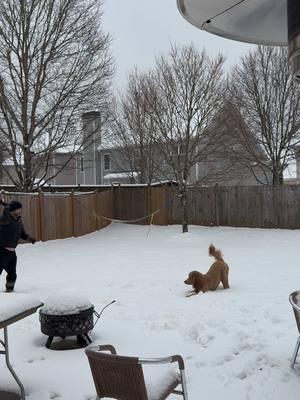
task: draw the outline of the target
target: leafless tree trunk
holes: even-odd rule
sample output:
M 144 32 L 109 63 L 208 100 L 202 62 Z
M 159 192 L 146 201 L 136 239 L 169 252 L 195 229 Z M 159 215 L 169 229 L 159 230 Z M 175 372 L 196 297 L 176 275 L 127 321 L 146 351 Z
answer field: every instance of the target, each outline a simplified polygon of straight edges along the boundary
M 255 174 L 254 166 L 264 172 L 269 184 L 278 185 L 283 184 L 283 173 L 289 163 L 295 156 L 295 148 L 299 144 L 300 134 L 300 86 L 295 83 L 290 74 L 287 59 L 287 50 L 283 48 L 257 46 L 257 48 L 241 59 L 241 63 L 233 69 L 229 83 L 230 100 L 236 109 L 235 115 L 241 115 L 240 126 L 237 137 L 242 146 L 242 152 L 236 152 L 241 161 Z
M 135 69 L 129 76 L 126 91 L 122 94 L 116 103 L 115 116 L 112 126 L 113 138 L 114 143 L 119 150 L 120 159 L 119 162 L 120 168 L 131 173 L 137 183 L 151 183 L 155 174 L 156 167 L 154 154 L 155 150 L 154 135 L 155 125 L 155 121 L 151 114 L 149 107 L 145 99 L 145 93 L 147 77 L 148 74 L 139 72 Z
M 147 104 L 150 112 L 155 120 L 155 140 L 159 145 L 168 166 L 170 173 L 178 183 L 178 194 L 181 200 L 182 210 L 182 232 L 188 232 L 188 214 L 187 193 L 190 176 L 193 167 L 199 162 L 208 158 L 213 149 L 207 138 L 208 128 L 211 124 L 222 103 L 222 91 L 223 87 L 222 70 L 224 59 L 220 54 L 214 59 L 210 59 L 205 50 L 200 52 L 192 45 L 180 47 L 173 46 L 167 56 L 161 56 L 156 62 L 156 66 L 152 76 L 148 78 L 148 87 L 146 95 Z
M 1 144 L 6 155 L 12 159 L 16 170 L 16 177 L 11 176 L 13 182 L 20 190 L 29 191 L 33 189 L 35 181 L 45 182 L 53 178 L 49 173 L 53 153 L 66 148 L 70 153 L 70 159 L 84 147 L 81 128 L 78 123 L 83 112 L 95 109 L 105 115 L 113 70 L 113 64 L 109 51 L 110 37 L 101 30 L 101 0 L 2 0 L 0 11 L 0 128 Z
M 253 180 L 260 184 L 268 184 L 270 177 L 270 173 L 264 166 L 269 162 L 262 147 L 258 145 L 256 138 L 248 128 L 242 116 L 236 106 L 225 95 L 224 103 L 211 128 L 210 133 L 212 137 L 212 144 L 214 141 L 214 134 L 218 131 L 219 145 L 215 147 L 214 160 L 222 160 L 223 171 L 225 175 L 220 178 L 226 182 L 226 178 L 238 182 L 247 179 Z

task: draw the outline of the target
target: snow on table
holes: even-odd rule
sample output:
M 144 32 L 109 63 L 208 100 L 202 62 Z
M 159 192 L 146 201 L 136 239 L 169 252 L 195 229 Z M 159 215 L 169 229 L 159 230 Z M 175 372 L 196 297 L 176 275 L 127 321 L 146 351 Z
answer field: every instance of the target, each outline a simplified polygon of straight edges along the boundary
M 0 293 L 0 327 L 3 327 L 11 323 L 16 321 L 20 315 L 26 313 L 26 316 L 36 311 L 36 309 L 42 305 L 42 302 L 33 296 L 28 294 Z
M 50 293 L 45 301 L 41 311 L 45 314 L 52 315 L 64 315 L 77 314 L 84 310 L 90 309 L 93 305 L 85 295 L 79 292 L 72 289 L 62 289 Z

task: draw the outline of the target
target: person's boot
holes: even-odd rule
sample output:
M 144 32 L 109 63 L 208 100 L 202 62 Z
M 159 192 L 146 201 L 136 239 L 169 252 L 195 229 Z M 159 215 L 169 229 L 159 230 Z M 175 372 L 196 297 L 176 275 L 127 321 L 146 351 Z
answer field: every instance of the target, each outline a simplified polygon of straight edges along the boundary
M 6 285 L 6 292 L 13 292 L 14 288 L 14 282 L 7 282 Z

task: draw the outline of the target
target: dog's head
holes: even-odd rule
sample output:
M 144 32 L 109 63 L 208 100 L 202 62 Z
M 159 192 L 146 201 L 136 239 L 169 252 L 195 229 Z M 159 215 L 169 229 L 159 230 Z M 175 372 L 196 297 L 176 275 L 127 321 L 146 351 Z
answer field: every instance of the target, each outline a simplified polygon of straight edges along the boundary
M 203 285 L 203 276 L 200 272 L 196 271 L 193 271 L 189 273 L 188 277 L 184 282 L 185 284 L 194 286 L 192 287 L 194 288 L 200 290 Z

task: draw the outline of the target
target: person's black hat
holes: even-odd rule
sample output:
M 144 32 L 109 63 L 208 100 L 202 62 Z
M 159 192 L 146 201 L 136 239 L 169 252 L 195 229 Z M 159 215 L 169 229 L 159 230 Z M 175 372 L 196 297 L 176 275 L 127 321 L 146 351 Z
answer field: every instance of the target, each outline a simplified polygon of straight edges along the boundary
M 11 212 L 18 209 L 22 208 L 22 204 L 20 202 L 16 201 L 11 201 L 9 205 L 9 209 Z

